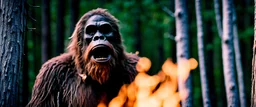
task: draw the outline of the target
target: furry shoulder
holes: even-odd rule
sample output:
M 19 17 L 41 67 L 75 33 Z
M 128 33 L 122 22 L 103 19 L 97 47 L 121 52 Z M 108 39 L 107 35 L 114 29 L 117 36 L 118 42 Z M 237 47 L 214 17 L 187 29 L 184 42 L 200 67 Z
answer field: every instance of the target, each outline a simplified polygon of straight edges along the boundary
M 58 91 L 60 87 L 60 77 L 62 77 L 62 74 L 66 73 L 69 71 L 73 71 L 74 69 L 74 65 L 73 63 L 71 54 L 62 54 L 62 55 L 55 57 L 49 60 L 43 64 L 38 75 L 37 75 L 35 83 L 33 89 L 32 93 L 32 97 L 30 101 L 27 106 L 28 107 L 44 107 L 56 105 L 56 98 Z

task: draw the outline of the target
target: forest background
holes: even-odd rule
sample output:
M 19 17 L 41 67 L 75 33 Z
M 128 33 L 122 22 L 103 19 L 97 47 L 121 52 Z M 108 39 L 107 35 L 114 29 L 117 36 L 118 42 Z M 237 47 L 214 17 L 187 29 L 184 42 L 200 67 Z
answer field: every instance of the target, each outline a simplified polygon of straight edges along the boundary
M 22 99 L 24 104 L 30 100 L 31 92 L 36 76 L 38 73 L 41 66 L 45 61 L 66 51 L 66 48 L 68 44 L 76 23 L 81 16 L 88 11 L 99 7 L 107 9 L 111 13 L 120 20 L 120 30 L 123 38 L 126 51 L 135 53 L 137 50 L 140 56 L 147 57 L 152 61 L 152 66 L 148 74 L 155 74 L 160 70 L 162 65 L 167 58 L 171 58 L 176 63 L 176 43 L 174 38 L 176 33 L 175 22 L 175 18 L 170 13 L 175 11 L 175 7 L 174 0 L 138 0 L 56 0 L 28 0 L 28 19 L 25 43 L 23 72 L 22 77 L 23 84 L 22 88 L 23 90 Z M 202 0 L 202 14 L 204 35 L 205 57 L 207 69 L 207 74 L 209 81 L 210 96 L 211 96 L 213 106 L 223 107 L 227 106 L 227 102 L 225 90 L 224 77 L 222 59 L 221 38 L 219 37 L 218 30 L 215 18 L 214 4 L 214 0 Z M 253 43 L 254 5 L 253 0 L 234 0 L 234 5 L 237 16 L 237 24 L 240 46 L 241 58 L 243 69 L 243 76 L 247 103 L 250 104 L 251 84 L 251 75 L 252 49 Z M 198 60 L 197 35 L 197 27 L 195 7 L 195 0 L 187 0 L 188 22 L 189 38 L 189 56 Z M 196 107 L 203 106 L 202 93 L 199 67 L 191 72 L 193 88 L 193 103 Z M 222 14 L 221 1 L 219 0 L 220 6 L 220 11 Z

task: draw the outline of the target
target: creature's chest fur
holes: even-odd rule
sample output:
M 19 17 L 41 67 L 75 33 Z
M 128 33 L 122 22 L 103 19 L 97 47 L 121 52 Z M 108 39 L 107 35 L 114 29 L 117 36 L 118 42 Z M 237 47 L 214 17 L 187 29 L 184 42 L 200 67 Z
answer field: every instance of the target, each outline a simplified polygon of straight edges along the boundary
M 68 73 L 70 74 L 65 74 L 65 75 L 63 80 L 66 80 L 61 83 L 60 84 L 59 98 L 57 98 L 59 101 L 61 107 L 69 106 L 70 107 L 97 107 L 97 105 L 101 102 L 108 104 L 110 100 L 116 96 L 119 90 L 123 83 L 121 82 L 122 80 L 117 81 L 111 80 L 109 84 L 101 85 L 97 82 L 93 80 L 89 77 L 88 76 L 84 82 L 79 75 L 78 77 L 78 74 L 74 73 Z

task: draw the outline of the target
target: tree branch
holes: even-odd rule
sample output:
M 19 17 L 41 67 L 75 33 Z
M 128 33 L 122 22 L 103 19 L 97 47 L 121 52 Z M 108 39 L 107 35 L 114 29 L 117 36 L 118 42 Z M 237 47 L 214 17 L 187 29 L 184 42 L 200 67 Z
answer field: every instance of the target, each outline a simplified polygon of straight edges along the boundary
M 162 10 L 172 17 L 175 17 L 174 13 L 169 9 L 165 6 L 162 6 Z

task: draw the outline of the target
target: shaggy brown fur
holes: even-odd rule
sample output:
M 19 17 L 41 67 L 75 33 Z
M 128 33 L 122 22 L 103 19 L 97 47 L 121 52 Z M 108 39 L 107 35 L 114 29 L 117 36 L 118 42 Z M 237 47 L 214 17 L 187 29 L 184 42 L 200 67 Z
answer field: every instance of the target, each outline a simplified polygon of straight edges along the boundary
M 105 101 L 103 102 L 108 103 L 112 98 L 116 96 L 121 86 L 124 84 L 130 83 L 134 78 L 137 73 L 135 67 L 136 64 L 139 58 L 137 55 L 125 53 L 122 43 L 121 37 L 117 23 L 119 21 L 104 9 L 97 9 L 88 12 L 81 18 L 77 24 L 74 32 L 71 38 L 72 38 L 71 42 L 68 48 L 69 51 L 57 57 L 51 59 L 44 64 L 40 70 L 35 82 L 32 93 L 32 98 L 26 107 L 52 107 L 56 106 L 63 107 L 96 107 L 100 101 Z M 99 64 L 91 61 L 88 57 L 88 52 L 90 47 L 83 38 L 85 25 L 88 19 L 95 15 L 100 15 L 106 18 L 106 19 L 112 26 L 115 29 L 114 34 L 115 35 L 114 42 L 111 42 L 111 46 L 113 47 L 114 54 L 112 59 L 110 60 L 108 64 Z M 88 76 L 84 81 L 81 76 L 82 73 Z

